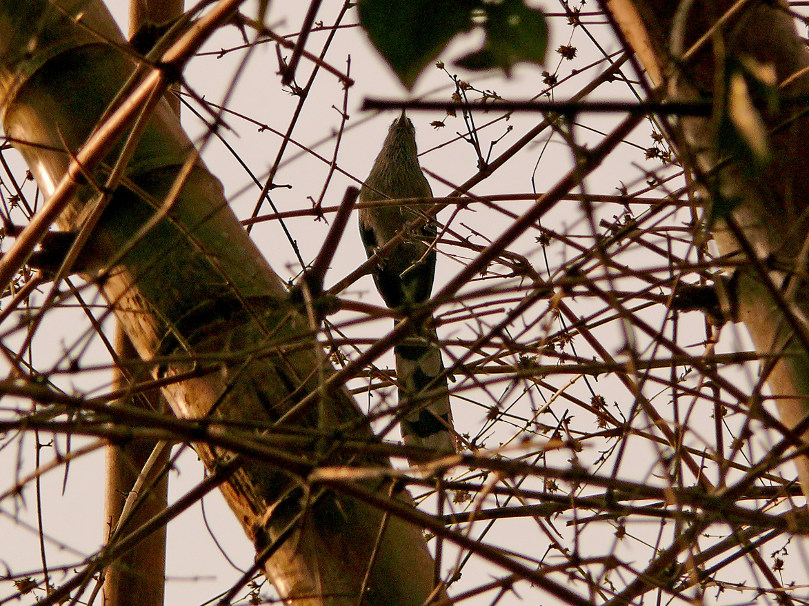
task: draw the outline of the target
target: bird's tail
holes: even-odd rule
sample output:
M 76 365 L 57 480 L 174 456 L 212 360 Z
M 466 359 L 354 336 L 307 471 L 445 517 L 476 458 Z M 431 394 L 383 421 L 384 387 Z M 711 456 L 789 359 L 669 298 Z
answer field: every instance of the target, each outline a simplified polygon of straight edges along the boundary
M 402 416 L 401 427 L 403 440 L 406 445 L 428 448 L 436 452 L 437 457 L 456 452 L 456 443 L 449 399 L 448 380 L 445 374 L 437 334 L 430 321 L 421 334 L 409 337 L 395 347 L 394 351 L 398 382 L 398 398 Z

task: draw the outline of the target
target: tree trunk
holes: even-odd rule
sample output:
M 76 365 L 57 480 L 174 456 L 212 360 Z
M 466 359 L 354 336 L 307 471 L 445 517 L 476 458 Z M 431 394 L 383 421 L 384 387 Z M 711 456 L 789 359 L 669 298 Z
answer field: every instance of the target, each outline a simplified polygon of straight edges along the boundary
M 745 323 L 760 354 L 781 354 L 776 363 L 764 368 L 767 385 L 775 397 L 782 422 L 789 428 L 798 427 L 804 439 L 809 405 L 809 294 L 806 281 L 809 184 L 805 174 L 809 161 L 809 120 L 800 116 L 802 109 L 787 107 L 773 116 L 762 115 L 770 130 L 768 143 L 773 152 L 771 161 L 762 174 L 750 169 L 749 163 L 719 147 L 715 115 L 713 121 L 694 117 L 681 119 L 683 137 L 678 141 L 680 156 L 691 163 L 703 192 L 718 192 L 712 203 L 733 201 L 737 204 L 727 221 L 719 220 L 711 229 L 720 253 L 741 264 L 735 290 L 737 301 L 736 319 Z M 809 78 L 806 74 L 786 82 L 792 76 L 809 66 L 809 54 L 786 10 L 775 3 L 720 1 L 690 5 L 686 2 L 630 0 L 608 0 L 602 3 L 642 62 L 654 85 L 670 99 L 689 100 L 721 97 L 714 83 L 724 81 L 726 60 L 754 59 L 757 63 L 774 67 L 782 97 L 809 93 Z M 795 460 L 804 494 L 809 496 L 809 460 L 804 455 Z M 760 402 L 750 401 L 752 417 L 758 414 Z M 716 25 L 715 30 L 692 49 L 693 45 Z M 796 446 L 802 443 L 799 436 L 793 437 Z
M 105 522 L 109 532 L 116 528 L 119 537 L 147 522 L 166 508 L 168 491 L 167 467 L 171 450 L 165 444 L 152 440 L 133 440 L 123 444 L 109 445 L 106 450 Z M 105 606 L 162 606 L 164 601 L 166 541 L 166 530 L 162 528 L 137 545 L 105 570 L 103 596 Z M 129 39 L 147 23 L 161 23 L 180 16 L 183 9 L 183 0 L 168 0 L 145 3 L 140 0 L 130 0 Z M 124 404 L 154 411 L 165 411 L 165 404 L 157 389 L 148 392 L 124 398 Z M 140 359 L 121 322 L 115 322 L 115 351 L 121 361 Z M 120 367 L 114 370 L 114 384 L 118 389 L 149 380 L 147 366 L 136 366 L 129 374 Z M 121 525 L 121 516 L 130 494 L 140 501 L 125 525 Z M 179 116 L 180 105 L 178 96 L 168 95 L 165 99 Z M 146 492 L 132 493 L 141 475 L 141 486 L 147 486 Z M 157 455 L 151 469 L 143 470 L 153 452 Z
M 323 387 L 332 372 L 303 312 L 293 304 L 281 279 L 268 266 L 227 205 L 220 183 L 205 168 L 166 102 L 161 99 L 145 127 L 121 181 L 108 184 L 116 189 L 81 253 L 84 265 L 94 260 L 99 268 L 85 276 L 99 287 L 143 360 L 152 360 L 154 378 L 174 381 L 162 389 L 174 413 L 180 417 L 211 420 L 195 433 L 195 447 L 206 466 L 214 473 L 241 451 L 238 467 L 221 489 L 256 548 L 272 554 L 262 568 L 282 597 L 297 604 L 358 604 L 360 591 L 365 591 L 363 604 L 422 605 L 433 589 L 433 564 L 420 530 L 353 497 L 338 494 L 306 480 L 320 466 L 372 467 L 381 473 L 366 472 L 362 485 L 410 504 L 410 497 L 385 479 L 388 462 L 380 454 L 367 420 L 343 387 Z M 0 4 L 0 105 L 5 133 L 15 141 L 57 216 L 60 229 L 77 233 L 104 196 L 96 186 L 106 183 L 122 147 L 122 130 L 96 128 L 96 123 L 137 66 L 134 58 L 113 45 L 125 42 L 101 2 L 31 0 Z M 165 57 L 179 69 L 195 49 L 196 37 L 224 22 L 240 4 L 235 0 L 216 4 Z M 146 72 L 131 100 L 111 108 L 109 125 L 126 116 L 131 127 L 143 107 L 166 89 L 165 76 Z M 45 210 L 5 257 L 0 273 L 6 276 L 25 255 L 32 234 L 38 235 L 49 214 Z M 320 395 L 313 404 L 296 411 L 295 404 L 312 392 Z M 82 13 L 81 28 L 65 17 Z M 100 32 L 108 42 L 88 30 Z

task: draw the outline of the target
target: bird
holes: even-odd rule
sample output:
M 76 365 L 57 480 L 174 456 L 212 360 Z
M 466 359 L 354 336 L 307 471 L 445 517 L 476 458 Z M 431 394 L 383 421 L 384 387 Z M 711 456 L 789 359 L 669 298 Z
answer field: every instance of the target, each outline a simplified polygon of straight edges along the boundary
M 389 201 L 405 198 L 432 198 L 432 190 L 418 162 L 415 128 L 403 110 L 401 115 L 391 123 L 386 139 L 360 192 L 359 229 L 369 259 L 401 232 L 404 237 L 393 249 L 379 259 L 372 272 L 375 285 L 387 307 L 406 314 L 410 308 L 426 301 L 431 296 L 436 266 L 436 252 L 434 243 L 437 234 L 436 223 L 432 221 L 414 229 L 408 225 L 421 215 L 413 208 Z M 394 347 L 402 437 L 405 444 L 429 449 L 439 456 L 457 452 L 447 380 L 433 318 L 428 316 L 417 328 L 415 332 Z

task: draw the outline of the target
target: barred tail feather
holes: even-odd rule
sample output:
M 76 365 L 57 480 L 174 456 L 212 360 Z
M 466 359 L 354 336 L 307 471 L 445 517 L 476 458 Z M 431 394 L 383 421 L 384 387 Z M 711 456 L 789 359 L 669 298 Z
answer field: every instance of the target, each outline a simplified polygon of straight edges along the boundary
M 395 347 L 394 351 L 398 381 L 398 392 L 399 404 L 403 417 L 401 424 L 402 437 L 406 445 L 428 448 L 435 451 L 437 457 L 456 452 L 456 442 L 454 436 L 447 377 L 443 375 L 444 367 L 435 329 L 428 327 L 426 336 L 411 336 Z

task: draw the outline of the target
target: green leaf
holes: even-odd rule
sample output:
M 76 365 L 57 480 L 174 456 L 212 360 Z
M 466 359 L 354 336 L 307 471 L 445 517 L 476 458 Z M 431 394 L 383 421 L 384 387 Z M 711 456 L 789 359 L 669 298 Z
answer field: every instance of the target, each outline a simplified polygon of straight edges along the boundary
M 777 110 L 778 103 L 777 84 L 774 72 L 771 67 L 757 63 L 749 57 L 730 57 L 725 60 L 723 95 L 715 116 L 717 149 L 723 157 L 733 157 L 749 179 L 754 180 L 761 179 L 773 158 L 765 116 Z M 731 201 L 718 209 L 717 217 L 721 217 L 728 210 L 734 209 Z
M 774 65 L 761 63 L 751 56 L 743 55 L 738 58 L 738 64 L 744 76 L 752 98 L 758 103 L 762 104 L 767 112 L 774 114 L 778 112 L 780 104 L 780 92 L 777 75 Z
M 477 0 L 360 0 L 358 7 L 361 25 L 366 31 L 372 43 L 389 64 L 405 87 L 410 90 L 425 67 L 433 62 L 456 34 L 468 31 L 473 27 L 471 12 L 479 4 Z
M 496 56 L 489 48 L 485 47 L 467 54 L 454 62 L 458 67 L 472 71 L 481 71 L 498 67 L 499 64 Z
M 457 34 L 467 32 L 478 26 L 483 28 L 486 36 L 482 47 L 461 57 L 456 63 L 460 67 L 476 71 L 499 68 L 509 74 L 514 64 L 521 62 L 540 64 L 544 61 L 548 40 L 547 24 L 542 12 L 526 6 L 522 0 L 359 0 L 358 7 L 361 25 L 366 31 L 372 43 L 387 61 L 405 87 L 411 90 L 420 73 L 435 60 Z
M 723 196 L 718 187 L 711 187 L 712 194 L 709 198 L 707 204 L 707 213 L 705 223 L 706 230 L 711 230 L 718 220 L 724 220 L 744 201 L 738 196 Z
M 727 105 L 727 124 L 738 138 L 740 143 L 745 149 L 745 155 L 751 158 L 755 163 L 757 167 L 763 167 L 768 164 L 771 157 L 767 128 L 759 112 L 753 103 L 750 92 L 744 77 L 741 73 L 734 73 L 731 77 L 728 84 Z
M 486 34 L 486 39 L 481 49 L 468 54 L 456 61 L 458 66 L 472 70 L 479 70 L 495 68 L 502 68 L 508 76 L 513 65 L 520 62 L 528 62 L 541 65 L 544 61 L 548 40 L 547 24 L 541 11 L 527 7 L 522 0 L 505 0 L 498 2 L 484 2 L 481 7 L 483 14 L 482 26 Z

